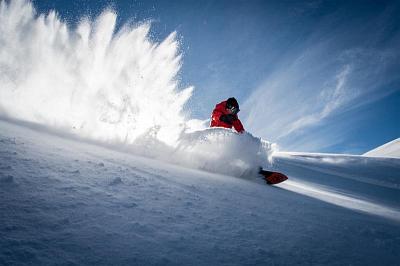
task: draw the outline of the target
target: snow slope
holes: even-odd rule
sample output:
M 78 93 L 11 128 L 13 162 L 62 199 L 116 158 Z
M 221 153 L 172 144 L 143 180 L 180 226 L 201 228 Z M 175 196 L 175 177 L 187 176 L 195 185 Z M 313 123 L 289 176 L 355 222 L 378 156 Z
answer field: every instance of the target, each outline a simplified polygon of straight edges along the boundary
M 398 138 L 378 147 L 372 150 L 365 153 L 364 156 L 379 157 L 389 157 L 400 158 L 400 138 Z
M 310 154 L 276 153 L 273 157 L 273 167 L 287 173 L 291 179 L 279 186 L 267 186 L 258 179 L 253 180 L 206 172 L 174 165 L 79 141 L 9 122 L 0 121 L 0 265 L 231 265 L 398 265 L 400 253 L 399 159 L 392 159 Z

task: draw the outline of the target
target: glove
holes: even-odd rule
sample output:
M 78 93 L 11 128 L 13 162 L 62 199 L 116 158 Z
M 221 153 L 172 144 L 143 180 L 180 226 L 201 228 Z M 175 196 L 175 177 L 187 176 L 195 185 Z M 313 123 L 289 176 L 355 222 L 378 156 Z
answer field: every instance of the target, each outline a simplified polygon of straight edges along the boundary
M 232 122 L 238 119 L 233 115 L 231 114 L 224 114 L 220 116 L 220 121 L 221 121 L 228 124 L 232 125 L 234 123 Z

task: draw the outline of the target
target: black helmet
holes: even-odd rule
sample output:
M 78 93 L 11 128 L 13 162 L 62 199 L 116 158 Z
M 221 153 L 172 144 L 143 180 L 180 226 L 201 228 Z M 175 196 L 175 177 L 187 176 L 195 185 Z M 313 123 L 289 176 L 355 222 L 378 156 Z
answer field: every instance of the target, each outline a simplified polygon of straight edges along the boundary
M 229 97 L 226 103 L 226 108 L 230 110 L 233 113 L 231 114 L 236 114 L 240 111 L 238 102 L 237 101 L 234 97 L 231 97 L 230 99 Z

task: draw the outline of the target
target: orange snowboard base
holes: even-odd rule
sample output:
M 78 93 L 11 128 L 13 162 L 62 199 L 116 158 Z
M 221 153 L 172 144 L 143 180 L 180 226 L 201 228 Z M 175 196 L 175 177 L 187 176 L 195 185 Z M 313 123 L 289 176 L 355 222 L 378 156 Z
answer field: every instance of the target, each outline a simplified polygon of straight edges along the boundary
M 259 174 L 261 174 L 266 182 L 266 183 L 271 185 L 280 183 L 288 179 L 288 177 L 287 176 L 283 174 L 278 172 L 268 171 L 261 169 L 260 168 Z

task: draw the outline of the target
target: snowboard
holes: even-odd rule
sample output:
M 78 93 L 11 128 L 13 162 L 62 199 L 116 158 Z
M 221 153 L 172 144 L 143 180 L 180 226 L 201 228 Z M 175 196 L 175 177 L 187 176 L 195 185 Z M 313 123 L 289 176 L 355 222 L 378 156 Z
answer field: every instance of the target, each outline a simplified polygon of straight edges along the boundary
M 262 175 L 267 184 L 272 185 L 280 183 L 288 179 L 289 178 L 285 175 L 281 173 L 272 171 L 268 171 L 261 168 L 259 171 L 259 174 Z

